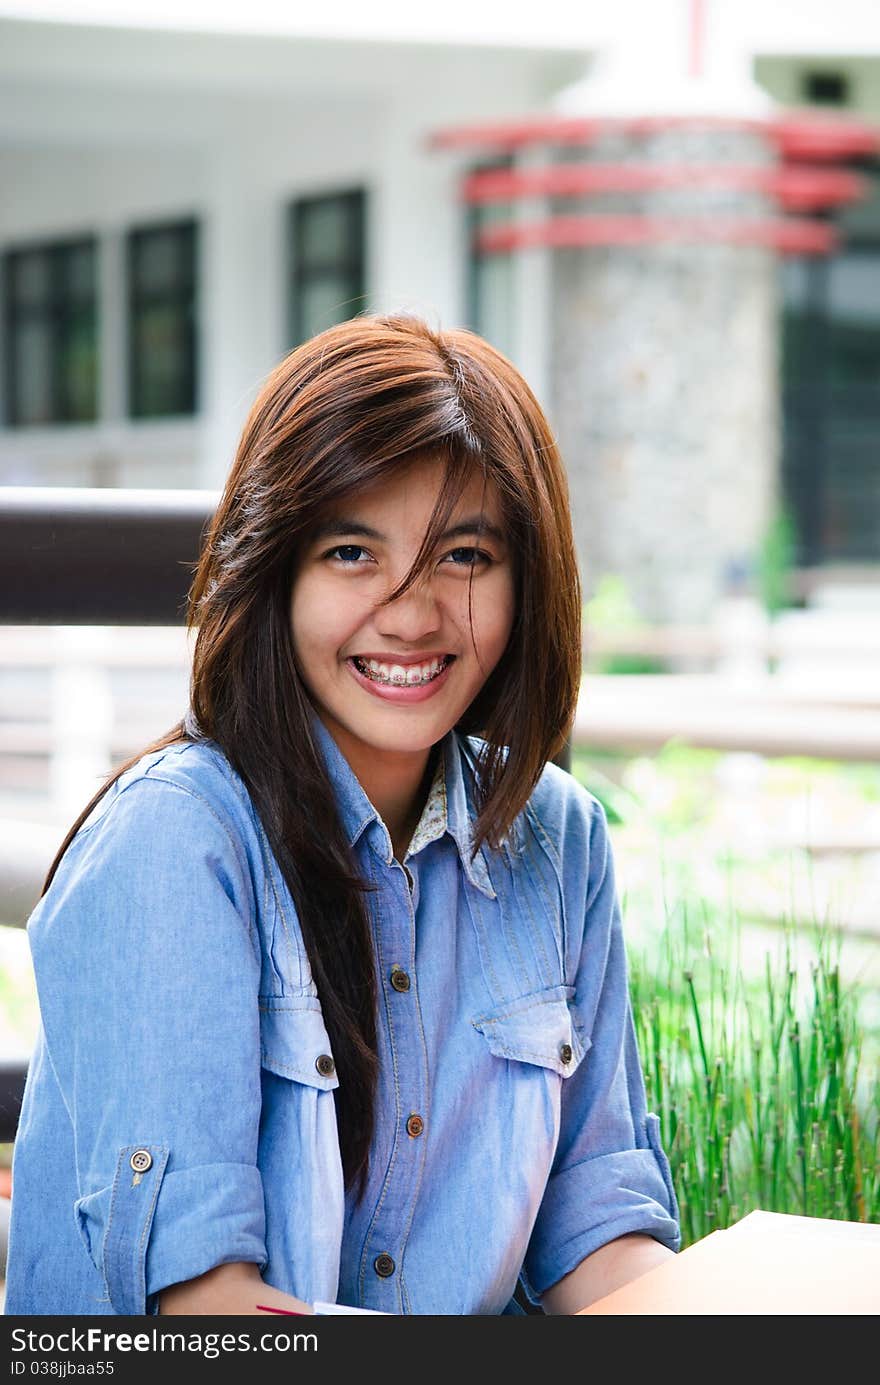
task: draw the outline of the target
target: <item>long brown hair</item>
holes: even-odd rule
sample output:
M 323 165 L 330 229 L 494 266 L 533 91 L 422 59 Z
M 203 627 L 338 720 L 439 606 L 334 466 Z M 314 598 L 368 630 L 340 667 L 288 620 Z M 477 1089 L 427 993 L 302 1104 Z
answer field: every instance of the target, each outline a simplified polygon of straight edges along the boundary
M 346 1185 L 364 1188 L 375 1106 L 377 981 L 365 897 L 320 752 L 311 738 L 309 702 L 293 656 L 289 611 L 291 579 L 310 532 L 327 506 L 427 454 L 446 459 L 445 481 L 414 565 L 386 601 L 394 600 L 420 577 L 474 468 L 498 487 L 514 563 L 516 617 L 503 657 L 457 725 L 458 732 L 479 735 L 474 846 L 496 848 L 529 798 L 545 764 L 562 748 L 573 721 L 581 675 L 581 590 L 573 540 L 565 471 L 548 422 L 529 387 L 510 361 L 475 333 L 464 329 L 436 330 L 417 317 L 364 315 L 329 329 L 299 346 L 273 370 L 250 411 L 220 502 L 207 531 L 189 595 L 187 626 L 195 635 L 188 716 L 115 770 L 73 823 L 48 873 L 43 894 L 76 832 L 107 789 L 146 753 L 201 736 L 215 741 L 246 784 L 292 894 L 339 1073 L 337 1108 Z

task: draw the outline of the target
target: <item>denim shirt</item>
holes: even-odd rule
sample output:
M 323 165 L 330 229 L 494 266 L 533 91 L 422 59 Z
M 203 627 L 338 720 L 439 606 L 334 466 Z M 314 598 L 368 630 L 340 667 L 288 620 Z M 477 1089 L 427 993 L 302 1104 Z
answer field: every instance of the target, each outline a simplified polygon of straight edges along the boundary
M 340 1083 L 291 895 L 243 783 L 215 742 L 190 742 L 145 755 L 113 785 L 80 829 L 27 924 L 41 1015 L 15 1142 L 5 1310 L 7 1314 L 155 1314 L 160 1290 L 231 1261 L 256 1262 L 266 1282 L 294 1295 L 400 1314 L 496 1314 L 521 1311 L 512 1300 L 519 1277 L 532 1302 L 603 1243 L 639 1231 L 678 1249 L 678 1210 L 656 1116 L 647 1112 L 630 1008 L 623 937 L 604 811 L 570 774 L 549 763 L 505 842 L 471 857 L 476 740 L 451 730 L 442 743 L 439 775 L 403 863 L 395 861 L 389 832 L 328 732 L 314 714 L 312 722 L 357 867 L 379 890 L 367 896 L 379 983 L 377 1116 L 365 1197 L 358 1205 L 344 1187 L 333 1095 Z

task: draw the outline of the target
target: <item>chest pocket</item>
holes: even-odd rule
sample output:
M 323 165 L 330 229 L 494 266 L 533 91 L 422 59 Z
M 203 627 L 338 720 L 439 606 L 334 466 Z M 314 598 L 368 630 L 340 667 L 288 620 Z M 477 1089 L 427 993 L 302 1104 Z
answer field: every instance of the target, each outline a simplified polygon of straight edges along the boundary
M 573 1021 L 568 1002 L 574 988 L 559 986 L 502 1005 L 472 1021 L 475 1028 L 484 1036 L 491 1052 L 499 1057 L 531 1064 L 552 1070 L 564 1078 L 571 1076 L 577 1069 L 590 1047 L 590 1039 L 580 1034 Z
M 463 886 L 467 909 L 472 924 L 487 995 L 478 1012 L 496 1015 L 500 1019 L 513 1004 L 522 1005 L 522 998 L 544 995 L 546 1001 L 559 997 L 563 1002 L 574 993 L 572 985 L 574 966 L 566 963 L 568 948 L 564 899 L 553 857 L 530 822 L 515 853 L 506 846 L 491 854 L 488 864 L 495 893 L 491 899 L 467 881 Z
M 338 1088 L 339 1082 L 323 1017 L 317 1001 L 309 997 L 297 999 L 264 996 L 260 998 L 261 1066 L 276 1075 L 326 1091 Z

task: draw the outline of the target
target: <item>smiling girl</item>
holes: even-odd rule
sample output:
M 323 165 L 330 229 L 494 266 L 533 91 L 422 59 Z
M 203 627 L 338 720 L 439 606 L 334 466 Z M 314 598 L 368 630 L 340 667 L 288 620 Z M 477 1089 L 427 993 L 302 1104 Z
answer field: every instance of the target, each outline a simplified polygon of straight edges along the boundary
M 98 1314 L 376 1311 L 395 1314 L 517 1313 L 522 1296 L 549 1313 L 572 1313 L 668 1258 L 678 1246 L 677 1207 L 655 1115 L 646 1112 L 607 829 L 600 805 L 554 761 L 572 727 L 581 677 L 580 592 L 564 468 L 544 413 L 512 364 L 477 335 L 397 316 L 357 318 L 304 343 L 274 370 L 253 407 L 201 556 L 190 597 L 189 626 L 196 631 L 188 715 L 102 785 L 64 840 L 28 926 L 42 1022 L 29 1072 L 15 1149 L 6 1313 Z

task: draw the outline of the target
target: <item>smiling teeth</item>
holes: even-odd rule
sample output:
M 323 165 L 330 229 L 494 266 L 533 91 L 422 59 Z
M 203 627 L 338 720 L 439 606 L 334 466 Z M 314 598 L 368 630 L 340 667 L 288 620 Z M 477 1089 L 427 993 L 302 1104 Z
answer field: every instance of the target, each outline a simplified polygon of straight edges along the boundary
M 373 659 L 366 661 L 354 656 L 353 662 L 364 675 L 380 683 L 388 683 L 400 686 L 413 686 L 430 682 L 444 670 L 449 661 L 449 655 L 420 665 L 412 665 L 407 668 L 399 664 L 385 664 Z

